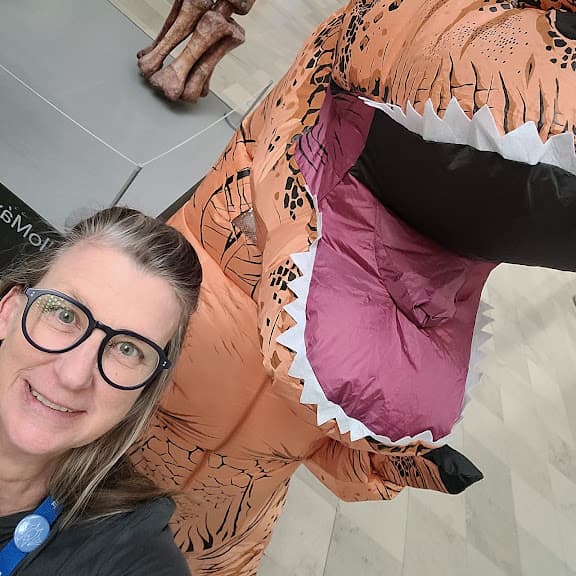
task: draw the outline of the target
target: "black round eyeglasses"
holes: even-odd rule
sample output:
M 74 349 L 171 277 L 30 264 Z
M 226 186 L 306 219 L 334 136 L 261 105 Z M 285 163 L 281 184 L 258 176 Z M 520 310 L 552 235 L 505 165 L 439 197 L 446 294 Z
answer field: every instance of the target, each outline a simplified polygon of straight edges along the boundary
M 121 390 L 134 390 L 145 386 L 153 381 L 161 371 L 169 368 L 171 364 L 166 355 L 166 351 L 150 339 L 128 330 L 116 330 L 96 320 L 86 306 L 70 297 L 56 290 L 28 288 L 24 291 L 27 298 L 27 303 L 22 316 L 22 331 L 27 341 L 38 350 L 49 353 L 65 353 L 77 347 L 90 337 L 95 329 L 102 330 L 105 334 L 98 351 L 98 367 L 101 375 L 108 384 Z

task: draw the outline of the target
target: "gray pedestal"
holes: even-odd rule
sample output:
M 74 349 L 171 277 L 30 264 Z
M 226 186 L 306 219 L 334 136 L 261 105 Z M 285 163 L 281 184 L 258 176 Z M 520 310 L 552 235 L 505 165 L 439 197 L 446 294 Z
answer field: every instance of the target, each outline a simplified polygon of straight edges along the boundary
M 156 95 L 138 75 L 135 52 L 150 43 L 150 39 L 106 0 L 5 0 L 0 3 L 0 181 L 57 229 L 62 229 L 67 218 L 85 210 L 108 206 L 118 201 L 141 209 L 153 215 L 158 215 L 201 179 L 224 148 L 233 131 L 227 120 L 233 111 L 213 94 L 196 104 L 171 104 Z

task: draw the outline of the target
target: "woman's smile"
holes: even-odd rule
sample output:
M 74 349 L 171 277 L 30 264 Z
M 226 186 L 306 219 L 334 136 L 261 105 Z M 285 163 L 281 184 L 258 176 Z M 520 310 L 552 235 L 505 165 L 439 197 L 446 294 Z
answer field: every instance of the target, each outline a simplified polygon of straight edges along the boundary
M 46 395 L 42 394 L 31 385 L 30 382 L 25 382 L 29 392 L 36 401 L 53 411 L 55 411 L 64 414 L 72 415 L 81 413 L 85 411 L 71 407 L 67 404 L 54 402 Z

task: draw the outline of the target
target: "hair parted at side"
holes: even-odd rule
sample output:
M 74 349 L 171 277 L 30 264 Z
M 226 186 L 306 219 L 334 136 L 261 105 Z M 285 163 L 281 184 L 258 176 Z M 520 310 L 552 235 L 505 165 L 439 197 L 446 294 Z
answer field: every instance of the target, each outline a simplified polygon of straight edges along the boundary
M 132 259 L 135 264 L 148 273 L 166 280 L 172 287 L 181 307 L 181 317 L 176 332 L 168 344 L 167 355 L 174 367 L 181 349 L 190 316 L 197 307 L 202 276 L 201 266 L 195 251 L 182 234 L 170 226 L 130 208 L 112 207 L 100 211 L 76 224 L 66 234 L 41 253 L 21 259 L 0 274 L 0 298 L 15 286 L 32 287 L 38 285 L 56 260 L 69 249 L 85 242 L 117 249 Z M 51 478 L 49 486 L 50 494 L 64 507 L 60 525 L 67 526 L 80 520 L 103 517 L 132 510 L 140 503 L 165 495 L 154 484 L 136 472 L 128 461 L 127 452 L 143 433 L 170 378 L 171 371 L 165 369 L 157 379 L 145 388 L 125 418 L 105 435 L 88 445 L 74 449 L 63 456 Z M 96 274 L 105 274 L 106 270 L 98 270 Z

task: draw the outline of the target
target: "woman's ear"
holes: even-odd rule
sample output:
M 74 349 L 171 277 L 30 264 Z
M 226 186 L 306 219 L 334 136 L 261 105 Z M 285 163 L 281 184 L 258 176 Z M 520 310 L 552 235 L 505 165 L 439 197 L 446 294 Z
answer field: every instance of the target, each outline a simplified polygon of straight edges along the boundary
M 13 321 L 21 303 L 20 297 L 22 294 L 22 289 L 20 286 L 16 286 L 6 293 L 2 299 L 0 299 L 0 341 L 4 340 L 8 334 L 9 328 Z

